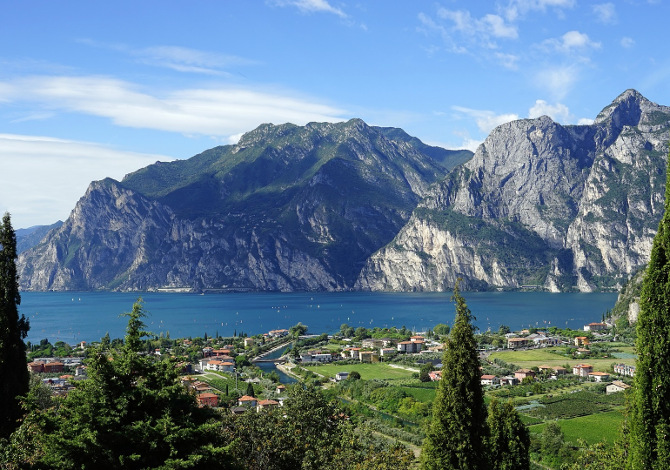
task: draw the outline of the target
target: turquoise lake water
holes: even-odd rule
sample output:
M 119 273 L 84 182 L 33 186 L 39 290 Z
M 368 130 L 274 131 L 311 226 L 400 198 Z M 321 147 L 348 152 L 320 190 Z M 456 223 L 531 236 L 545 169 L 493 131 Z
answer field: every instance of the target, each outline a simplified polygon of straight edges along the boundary
M 175 293 L 23 292 L 19 311 L 29 318 L 31 328 L 26 340 L 35 342 L 47 337 L 52 343 L 61 340 L 71 344 L 81 341 L 97 341 L 108 332 L 112 338 L 123 337 L 127 320 L 119 314 L 131 311 L 134 300 L 141 296 L 149 316 L 145 320 L 149 331 L 157 335 L 169 333 L 171 337 L 201 337 L 205 334 L 227 336 L 244 332 L 251 335 L 292 326 L 302 321 L 312 333 L 337 332 L 343 322 L 355 327 L 407 327 L 419 332 L 440 323 L 453 324 L 455 310 L 450 293 L 234 293 L 202 295 Z M 462 292 L 463 296 L 476 319 L 475 325 L 482 330 L 489 328 L 497 330 L 502 323 L 512 328 L 552 326 L 578 328 L 591 322 L 600 321 L 603 314 L 614 306 L 618 294 L 610 293 L 569 293 L 555 294 L 543 292 Z

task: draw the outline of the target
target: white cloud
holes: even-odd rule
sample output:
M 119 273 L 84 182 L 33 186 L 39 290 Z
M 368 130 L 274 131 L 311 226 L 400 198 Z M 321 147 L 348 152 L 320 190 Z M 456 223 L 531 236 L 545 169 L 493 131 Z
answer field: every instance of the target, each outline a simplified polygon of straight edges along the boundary
M 543 41 L 543 45 L 546 47 L 565 54 L 570 54 L 574 52 L 584 53 L 589 50 L 601 48 L 601 43 L 592 41 L 587 34 L 575 30 L 571 31 L 568 31 L 559 38 L 554 38 Z
M 451 10 L 444 8 L 439 8 L 437 12 L 439 18 L 451 22 L 451 26 L 447 29 L 461 34 L 470 40 L 475 40 L 480 44 L 486 45 L 488 47 L 495 47 L 495 45 L 491 45 L 492 38 L 509 39 L 516 39 L 518 36 L 518 32 L 515 26 L 505 22 L 504 18 L 500 16 L 492 14 L 488 14 L 480 19 L 475 18 L 466 10 Z
M 537 99 L 535 103 L 529 110 L 528 118 L 536 118 L 545 115 L 551 117 L 554 121 L 559 122 L 564 124 L 569 122 L 570 116 L 568 107 L 560 103 L 552 105 L 545 101 Z
M 534 82 L 537 87 L 542 90 L 549 93 L 555 100 L 559 101 L 565 98 L 572 89 L 579 78 L 579 68 L 575 65 L 562 66 L 550 67 L 541 70 L 535 75 Z
M 0 172 L 0 190 L 1 212 L 10 211 L 14 228 L 25 228 L 35 225 L 49 224 L 66 218 L 86 189 L 91 181 L 110 177 L 120 180 L 126 174 L 159 160 L 168 161 L 173 159 L 165 156 L 121 151 L 94 143 L 74 141 L 38 136 L 0 134 L 0 167 L 12 170 Z
M 229 75 L 226 69 L 236 66 L 246 66 L 255 64 L 255 62 L 241 57 L 177 46 L 162 45 L 143 48 L 134 48 L 124 43 L 108 43 L 96 41 L 89 39 L 81 39 L 77 42 L 88 46 L 122 53 L 135 58 L 137 62 L 148 65 L 166 68 L 180 72 L 194 73 L 212 75 Z
M 594 119 L 590 118 L 580 118 L 577 122 L 578 125 L 590 125 L 594 123 Z
M 511 70 L 515 70 L 518 68 L 518 64 L 520 57 L 514 54 L 496 53 L 495 56 L 499 63 L 504 67 Z
M 623 37 L 620 42 L 621 46 L 627 49 L 629 49 L 635 46 L 635 40 L 629 37 Z
M 572 8 L 575 4 L 575 0 L 510 0 L 506 7 L 503 8 L 505 15 L 509 21 L 513 21 L 532 12 L 538 11 L 543 13 L 550 8 L 560 12 L 564 9 Z
M 187 134 L 225 137 L 247 131 L 265 122 L 280 123 L 289 122 L 300 125 L 313 121 L 324 122 L 342 121 L 344 111 L 324 104 L 320 104 L 309 98 L 295 96 L 284 90 L 263 91 L 229 87 L 176 90 L 161 95 L 145 91 L 130 83 L 105 77 L 74 77 L 70 76 L 52 77 L 39 76 L 4 83 L 0 82 L 0 99 L 16 102 L 34 102 L 47 109 L 74 112 L 108 118 L 118 125 L 127 127 L 151 129 Z
M 321 12 L 334 14 L 342 18 L 347 18 L 348 16 L 344 11 L 331 5 L 327 0 L 275 0 L 273 3 L 279 6 L 293 6 L 305 13 L 321 13 Z
M 519 119 L 518 115 L 510 113 L 506 114 L 497 114 L 492 111 L 486 110 L 478 110 L 470 108 L 458 106 L 452 106 L 452 109 L 462 114 L 464 114 L 474 119 L 480 131 L 488 135 L 495 127 L 508 122 Z
M 617 17 L 615 5 L 612 3 L 605 3 L 593 5 L 593 11 L 598 21 L 605 24 L 613 24 L 617 22 Z

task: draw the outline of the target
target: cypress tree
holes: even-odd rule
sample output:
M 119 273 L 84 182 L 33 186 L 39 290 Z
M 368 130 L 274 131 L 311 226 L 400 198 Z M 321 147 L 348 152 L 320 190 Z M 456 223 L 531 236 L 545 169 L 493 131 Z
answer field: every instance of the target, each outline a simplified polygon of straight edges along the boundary
M 640 296 L 640 309 L 638 317 L 636 347 L 638 353 L 632 398 L 630 402 L 630 447 L 629 462 L 632 469 L 670 469 L 670 185 L 666 180 L 665 205 L 665 212 L 655 237 Z
M 512 402 L 501 403 L 497 399 L 493 399 L 489 406 L 489 412 L 487 420 L 490 433 L 489 442 L 489 451 L 492 470 L 528 470 L 530 466 L 529 450 L 530 446 L 530 436 L 528 430 L 521 420 Z
M 421 456 L 421 468 L 427 470 L 447 469 L 468 470 L 489 468 L 488 450 L 486 446 L 488 434 L 486 419 L 487 415 L 481 380 L 480 364 L 472 322 L 474 318 L 459 291 L 458 282 L 455 287 L 452 299 L 456 304 L 456 317 L 447 342 L 443 358 L 442 377 L 439 383 L 433 407 L 433 417 L 423 445 Z
M 12 227 L 9 213 L 5 213 L 0 230 L 0 402 L 0 437 L 7 437 L 18 425 L 18 421 L 22 415 L 22 409 L 17 397 L 26 394 L 29 388 L 29 377 L 24 340 L 29 330 L 29 324 L 24 315 L 19 318 L 18 309 L 21 300 L 19 291 L 17 271 L 15 261 L 17 257 L 16 246 L 16 237 Z

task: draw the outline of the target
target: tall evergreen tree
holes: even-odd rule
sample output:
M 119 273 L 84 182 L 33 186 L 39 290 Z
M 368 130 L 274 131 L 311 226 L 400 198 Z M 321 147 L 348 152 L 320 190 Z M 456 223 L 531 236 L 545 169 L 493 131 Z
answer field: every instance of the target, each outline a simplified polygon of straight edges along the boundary
M 670 469 L 670 185 L 666 180 L 665 205 L 665 212 L 655 237 L 640 296 L 640 311 L 638 317 L 636 347 L 638 355 L 631 408 L 629 464 L 634 469 Z
M 495 399 L 490 402 L 487 421 L 490 433 L 488 446 L 492 470 L 526 470 L 530 468 L 530 458 L 529 454 L 530 442 L 530 436 L 528 430 L 521 420 L 512 402 L 502 403 Z
M 487 414 L 481 382 L 480 364 L 472 322 L 474 318 L 459 291 L 459 287 L 457 282 L 452 298 L 456 303 L 456 317 L 447 342 L 443 358 L 442 377 L 439 383 L 433 407 L 433 417 L 423 445 L 421 457 L 421 468 L 427 470 L 448 469 L 469 470 L 489 468 L 488 450 L 486 446 L 488 431 L 486 420 Z
M 5 213 L 0 230 L 0 402 L 0 437 L 7 437 L 18 425 L 18 421 L 22 414 L 22 409 L 17 397 L 26 394 L 29 388 L 29 377 L 24 340 L 29 330 L 29 324 L 24 315 L 19 316 L 18 307 L 21 300 L 19 291 L 17 271 L 15 261 L 17 257 L 16 244 L 16 237 L 12 227 L 9 213 Z

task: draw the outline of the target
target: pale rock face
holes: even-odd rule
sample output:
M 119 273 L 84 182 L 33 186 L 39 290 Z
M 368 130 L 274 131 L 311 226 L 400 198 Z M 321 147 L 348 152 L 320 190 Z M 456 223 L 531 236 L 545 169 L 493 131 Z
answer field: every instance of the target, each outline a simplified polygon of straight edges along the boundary
M 536 119 L 511 122 L 497 127 L 478 149 L 472 159 L 455 171 L 423 200 L 408 223 L 388 246 L 373 255 L 361 273 L 357 287 L 375 290 L 438 290 L 450 288 L 458 276 L 473 284 L 480 282 L 487 288 L 515 288 L 523 284 L 540 285 L 551 291 L 576 289 L 585 293 L 600 289 L 618 290 L 636 270 L 646 263 L 663 209 L 667 144 L 670 139 L 670 108 L 652 103 L 633 90 L 628 90 L 602 111 L 592 126 L 561 126 L 545 116 Z M 503 233 L 515 233 L 521 244 L 511 257 L 500 238 Z M 550 255 L 543 263 L 539 257 L 528 256 L 526 270 L 515 265 L 517 255 L 541 250 Z M 443 244 L 439 251 L 431 251 L 426 244 L 429 232 L 440 233 Z M 486 224 L 468 232 L 458 214 L 483 220 Z M 445 219 L 439 226 L 427 227 L 426 219 Z M 532 246 L 523 247 L 523 240 L 538 242 Z M 496 250 L 485 250 L 491 243 L 498 246 Z M 416 256 L 423 252 L 430 256 Z

